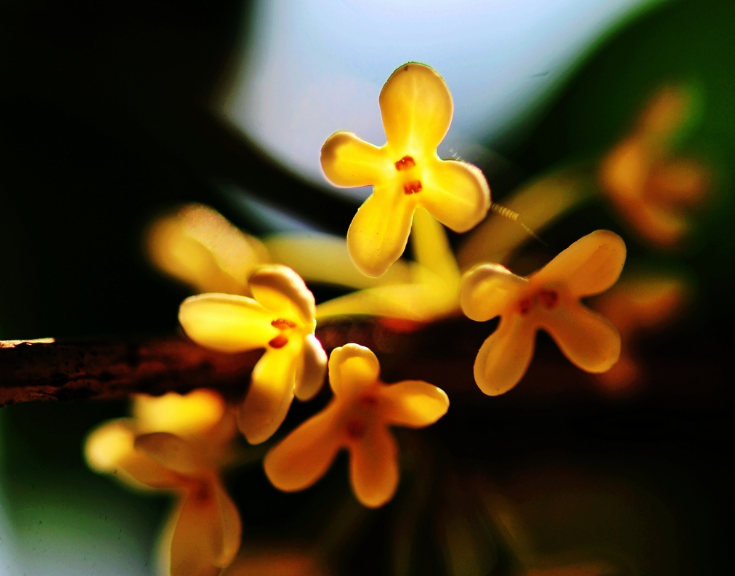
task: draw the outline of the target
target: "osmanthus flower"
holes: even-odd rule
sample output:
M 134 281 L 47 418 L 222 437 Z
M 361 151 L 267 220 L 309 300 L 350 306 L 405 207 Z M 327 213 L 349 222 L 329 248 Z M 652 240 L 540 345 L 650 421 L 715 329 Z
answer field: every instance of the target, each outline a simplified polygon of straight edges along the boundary
M 241 528 L 239 513 L 223 487 L 217 470 L 228 458 L 229 441 L 237 434 L 232 413 L 218 394 L 203 389 L 184 396 L 171 393 L 159 398 L 139 396 L 135 399 L 133 418 L 112 420 L 92 431 L 86 441 L 85 452 L 88 464 L 96 471 L 111 474 L 132 487 L 171 491 L 178 495 L 178 503 L 170 520 L 161 552 L 165 567 L 172 576 L 214 576 L 233 561 L 240 546 Z
M 324 410 L 298 427 L 266 455 L 264 465 L 266 474 L 275 487 L 285 491 L 296 491 L 309 487 L 324 475 L 340 449 L 348 449 L 350 456 L 350 477 L 353 490 L 359 501 L 368 507 L 378 507 L 390 500 L 396 489 L 399 478 L 397 445 L 388 427 L 394 425 L 418 428 L 432 424 L 445 414 L 450 402 L 441 389 L 421 381 L 405 381 L 387 386 L 379 380 L 380 366 L 375 354 L 367 348 L 354 344 L 348 344 L 333 351 L 329 360 L 329 378 L 334 398 Z
M 189 298 L 180 305 L 179 318 L 181 325 L 188 336 L 200 345 L 225 352 L 232 353 L 264 348 L 265 352 L 253 369 L 249 390 L 237 411 L 237 425 L 251 444 L 261 443 L 269 438 L 283 422 L 294 396 L 302 400 L 309 400 L 318 392 L 324 380 L 327 358 L 321 344 L 314 334 L 316 325 L 314 297 L 300 277 L 292 269 L 279 265 L 259 267 L 249 278 L 249 288 L 255 298 L 226 294 L 203 294 Z
M 525 372 L 533 355 L 536 330 L 542 329 L 549 333 L 569 360 L 583 370 L 594 373 L 607 371 L 619 358 L 621 342 L 619 332 L 610 322 L 582 304 L 580 298 L 600 294 L 616 282 L 622 270 L 626 255 L 625 244 L 619 236 L 609 231 L 598 230 L 580 239 L 558 255 L 542 269 L 527 278 L 517 276 L 499 264 L 484 264 L 476 267 L 463 276 L 460 297 L 461 308 L 471 320 L 484 321 L 500 316 L 499 328 L 482 344 L 474 365 L 475 381 L 486 395 L 500 395 L 515 386 Z
M 710 179 L 708 171 L 700 162 L 691 158 L 679 157 L 672 154 L 672 141 L 690 116 L 692 105 L 690 96 L 684 88 L 675 86 L 666 86 L 656 93 L 640 117 L 634 130 L 608 153 L 600 165 L 599 178 L 603 189 L 614 204 L 621 211 L 638 234 L 651 242 L 664 247 L 674 246 L 688 228 L 687 210 L 703 200 L 708 188 Z
M 465 162 L 439 159 L 436 150 L 449 128 L 453 112 L 452 98 L 442 78 L 430 67 L 416 63 L 407 63 L 392 74 L 381 91 L 379 101 L 387 143 L 380 148 L 366 142 L 349 132 L 338 132 L 329 137 L 321 150 L 321 166 L 328 180 L 337 186 L 350 187 L 373 185 L 373 193 L 359 209 L 348 230 L 347 243 L 350 254 L 358 268 L 368 276 L 380 276 L 399 258 L 406 246 L 415 209 L 420 206 L 424 208 L 443 224 L 457 232 L 465 232 L 477 225 L 485 216 L 490 206 L 490 192 L 486 181 L 480 170 Z

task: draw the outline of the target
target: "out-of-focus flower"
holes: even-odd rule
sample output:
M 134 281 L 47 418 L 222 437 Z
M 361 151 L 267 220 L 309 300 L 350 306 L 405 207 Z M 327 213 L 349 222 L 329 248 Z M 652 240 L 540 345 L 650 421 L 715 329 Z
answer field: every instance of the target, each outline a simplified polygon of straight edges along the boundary
M 327 576 L 331 573 L 316 556 L 298 548 L 291 548 L 266 546 L 250 550 L 244 550 L 238 558 L 226 572 L 226 576 Z
M 114 420 L 98 427 L 87 438 L 85 452 L 88 464 L 96 471 L 112 474 L 125 483 L 135 487 L 172 491 L 178 494 L 179 500 L 170 522 L 162 553 L 166 570 L 173 576 L 214 576 L 232 562 L 240 546 L 241 528 L 239 513 L 220 482 L 218 467 L 227 457 L 228 444 L 236 432 L 233 415 L 218 394 L 203 389 L 184 396 L 170 393 L 159 398 L 139 396 L 134 400 L 134 418 Z
M 609 371 L 596 375 L 596 379 L 611 393 L 621 393 L 629 390 L 644 379 L 645 369 L 635 350 L 635 343 L 642 332 L 650 332 L 662 327 L 672 320 L 684 307 L 689 297 L 689 288 L 682 278 L 669 275 L 646 274 L 623 279 L 614 287 L 606 293 L 596 298 L 593 303 L 594 308 L 611 320 L 620 332 L 622 345 L 620 359 Z
M 611 150 L 601 163 L 599 177 L 602 187 L 616 207 L 628 220 L 637 233 L 649 241 L 663 247 L 669 247 L 675 245 L 688 228 L 686 209 L 700 202 L 706 194 L 710 180 L 708 171 L 695 159 L 672 156 L 672 139 L 688 117 L 691 106 L 689 94 L 681 87 L 667 86 L 655 94 L 640 117 L 634 131 Z
M 380 276 L 399 258 L 406 246 L 415 209 L 421 205 L 439 221 L 457 232 L 465 232 L 475 226 L 485 217 L 490 205 L 489 188 L 480 170 L 466 162 L 443 161 L 436 155 L 436 149 L 448 130 L 453 112 L 451 96 L 442 78 L 430 67 L 416 63 L 408 63 L 395 71 L 383 87 L 379 99 L 387 143 L 379 148 L 360 139 L 351 132 L 336 132 L 326 141 L 321 152 L 321 164 L 326 177 L 337 186 L 350 187 L 373 185 L 373 192 L 358 211 L 348 231 L 347 244 L 351 256 L 360 270 L 370 276 Z
M 423 209 L 419 208 L 414 215 L 412 241 L 416 262 L 409 264 L 410 278 L 403 282 L 373 287 L 342 296 L 318 305 L 316 309 L 317 318 L 353 315 L 371 315 L 420 322 L 433 321 L 459 312 L 459 290 L 461 275 L 442 225 Z
M 463 276 L 460 298 L 462 311 L 474 321 L 486 321 L 501 316 L 499 327 L 482 345 L 474 365 L 475 381 L 486 395 L 499 395 L 511 389 L 523 376 L 533 355 L 536 331 L 541 328 L 550 334 L 570 361 L 587 372 L 602 372 L 608 370 L 618 359 L 620 352 L 620 334 L 610 322 L 581 304 L 580 298 L 601 293 L 614 284 L 621 273 L 626 255 L 625 244 L 619 236 L 609 231 L 598 230 L 578 240 L 539 271 L 527 278 L 518 277 L 502 266 L 495 264 L 480 265 Z
M 302 280 L 293 270 L 284 266 L 274 265 L 260 268 L 250 276 L 249 286 L 254 298 L 227 294 L 204 294 L 189 298 L 182 303 L 179 314 L 180 323 L 189 337 L 200 345 L 232 354 L 265 347 L 266 352 L 254 367 L 250 387 L 243 403 L 237 408 L 237 425 L 251 444 L 265 442 L 283 422 L 295 394 L 301 400 L 308 400 L 318 392 L 324 380 L 327 358 L 320 342 L 313 334 L 316 326 L 314 297 Z
M 255 267 L 271 262 L 268 252 L 260 241 L 242 232 L 212 208 L 197 204 L 188 204 L 156 220 L 149 229 L 146 240 L 148 253 L 154 265 L 167 274 L 191 287 L 195 293 L 208 292 L 218 292 L 236 294 L 249 294 L 246 280 Z
M 369 507 L 378 507 L 390 500 L 396 489 L 399 477 L 397 445 L 387 426 L 396 425 L 418 428 L 432 424 L 446 413 L 450 402 L 445 393 L 438 388 L 422 381 L 405 381 L 387 386 L 379 380 L 380 366 L 375 354 L 367 348 L 354 344 L 348 344 L 333 351 L 329 361 L 329 378 L 334 397 L 331 403 L 320 413 L 302 424 L 266 455 L 264 465 L 267 476 L 276 487 L 285 491 L 297 491 L 311 486 L 326 472 L 339 450 L 346 447 L 350 454 L 350 477 L 354 493 L 360 502 Z

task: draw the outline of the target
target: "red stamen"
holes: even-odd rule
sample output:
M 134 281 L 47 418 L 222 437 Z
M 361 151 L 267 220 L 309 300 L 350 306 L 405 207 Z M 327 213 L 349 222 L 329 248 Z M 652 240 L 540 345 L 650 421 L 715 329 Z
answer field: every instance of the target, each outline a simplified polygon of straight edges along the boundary
M 272 326 L 280 330 L 291 328 L 295 328 L 296 324 L 290 320 L 284 319 L 276 319 L 271 322 Z
M 282 334 L 280 334 L 268 342 L 269 346 L 275 349 L 279 349 L 285 346 L 288 342 L 288 338 Z
M 527 297 L 522 299 L 519 303 L 519 311 L 522 316 L 527 315 L 530 311 L 532 304 L 532 297 Z
M 361 438 L 364 436 L 366 429 L 366 423 L 362 418 L 358 417 L 354 417 L 347 422 L 346 428 L 346 432 L 349 437 L 356 440 Z
M 411 194 L 420 192 L 422 190 L 422 186 L 421 181 L 417 180 L 413 181 L 404 184 L 404 190 L 405 194 L 409 195 Z
M 550 310 L 556 307 L 558 303 L 559 299 L 558 293 L 553 290 L 543 289 L 539 291 L 538 296 L 539 299 L 545 307 Z
M 405 156 L 395 163 L 396 170 L 401 171 L 410 169 L 415 167 L 415 163 L 414 159 L 410 156 Z

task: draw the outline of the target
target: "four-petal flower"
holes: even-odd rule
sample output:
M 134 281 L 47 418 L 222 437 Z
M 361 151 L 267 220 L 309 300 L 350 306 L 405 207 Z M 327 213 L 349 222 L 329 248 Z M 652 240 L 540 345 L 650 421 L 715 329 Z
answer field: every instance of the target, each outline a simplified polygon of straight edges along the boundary
M 610 322 L 581 304 L 580 298 L 601 293 L 614 284 L 621 273 L 626 255 L 625 244 L 619 236 L 609 231 L 598 230 L 580 239 L 558 255 L 542 269 L 527 278 L 518 277 L 501 265 L 483 264 L 469 271 L 463 279 L 459 301 L 465 314 L 474 321 L 485 321 L 500 315 L 501 319 L 497 329 L 482 345 L 474 365 L 475 380 L 482 391 L 489 395 L 499 395 L 511 389 L 524 375 L 533 354 L 536 330 L 542 329 L 550 334 L 570 361 L 582 369 L 594 373 L 606 371 L 617 361 L 620 354 L 620 334 Z
M 200 345 L 230 353 L 265 348 L 266 352 L 254 367 L 250 386 L 244 401 L 238 408 L 238 426 L 250 443 L 256 444 L 267 440 L 283 422 L 294 396 L 302 400 L 308 400 L 316 394 L 323 383 L 327 359 L 320 342 L 313 334 L 316 326 L 314 297 L 302 280 L 293 270 L 284 266 L 263 266 L 250 276 L 249 287 L 255 298 L 224 294 L 204 294 L 188 298 L 180 307 L 179 320 L 187 335 Z
M 410 231 L 414 210 L 419 206 L 426 208 L 435 218 L 456 232 L 465 232 L 477 225 L 485 216 L 490 206 L 490 192 L 486 181 L 480 170 L 469 164 L 453 160 L 442 161 L 435 151 L 449 128 L 453 112 L 451 96 L 442 78 L 430 67 L 416 63 L 408 63 L 395 71 L 383 87 L 379 99 L 387 143 L 379 148 L 360 139 L 351 132 L 336 132 L 326 141 L 321 152 L 321 164 L 326 177 L 337 186 L 350 187 L 373 185 L 373 192 L 357 212 L 348 231 L 347 242 L 350 254 L 358 268 L 368 276 L 380 276 L 399 258 L 405 248 Z
M 377 507 L 387 502 L 395 492 L 399 476 L 396 443 L 388 428 L 391 424 L 417 428 L 432 424 L 445 414 L 450 402 L 441 389 L 421 381 L 405 381 L 390 385 L 383 384 L 379 379 L 380 366 L 375 354 L 367 348 L 354 344 L 348 344 L 333 351 L 329 360 L 329 380 L 335 396 L 332 401 L 324 410 L 301 425 L 266 455 L 264 465 L 267 476 L 276 487 L 285 491 L 301 490 L 314 484 L 327 470 L 340 449 L 345 448 L 350 452 L 350 478 L 355 495 L 366 506 Z

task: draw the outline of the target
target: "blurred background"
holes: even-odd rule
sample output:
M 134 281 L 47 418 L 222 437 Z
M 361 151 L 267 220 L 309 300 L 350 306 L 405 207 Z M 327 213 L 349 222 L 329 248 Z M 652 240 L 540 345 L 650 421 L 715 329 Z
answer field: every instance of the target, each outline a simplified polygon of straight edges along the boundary
M 211 206 L 251 235 L 303 230 L 343 235 L 367 189 L 336 190 L 323 181 L 317 159 L 326 136 L 343 128 L 379 145 L 384 141 L 377 99 L 381 86 L 395 68 L 412 59 L 430 64 L 445 78 L 455 101 L 454 123 L 438 152 L 473 162 L 485 171 L 495 201 L 512 207 L 541 236 L 503 260 L 528 273 L 581 236 L 602 227 L 624 236 L 630 255 L 622 289 L 593 304 L 614 320 L 629 343 L 620 373 L 598 380 L 572 369 L 546 337 L 539 337 L 539 356 L 519 387 L 502 398 L 485 398 L 470 381 L 473 355 L 492 327 L 459 321 L 436 323 L 418 332 L 402 353 L 385 354 L 386 381 L 421 377 L 446 388 L 454 404 L 446 418 L 430 430 L 399 435 L 406 457 L 401 487 L 396 499 L 378 511 L 361 510 L 349 493 L 343 458 L 314 489 L 286 496 L 271 488 L 257 462 L 231 472 L 226 480 L 243 513 L 245 559 L 231 574 L 277 574 L 269 559 L 280 558 L 282 574 L 616 574 L 677 575 L 726 573 L 730 558 L 732 416 L 730 390 L 735 251 L 733 169 L 735 154 L 735 5 L 726 0 L 413 1 L 277 0 L 55 2 L 2 0 L 0 15 L 0 339 L 119 337 L 175 334 L 178 305 L 191 291 L 155 270 L 146 254 L 145 232 L 159 214 L 191 201 Z M 81 448 L 85 434 L 99 422 L 128 413 L 123 401 L 19 404 L 0 410 L 0 574 L 154 575 L 154 548 L 170 499 L 136 494 L 86 469 Z M 481 258 L 492 230 L 450 239 L 462 266 Z M 315 408 L 295 405 L 286 426 L 293 427 Z M 345 293 L 334 286 L 314 286 L 318 300 Z

